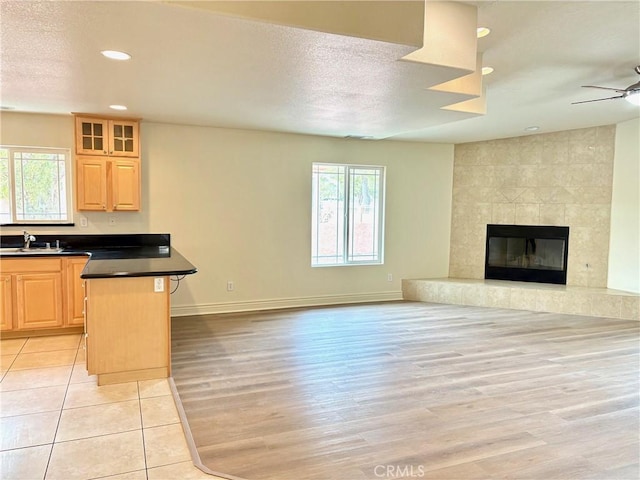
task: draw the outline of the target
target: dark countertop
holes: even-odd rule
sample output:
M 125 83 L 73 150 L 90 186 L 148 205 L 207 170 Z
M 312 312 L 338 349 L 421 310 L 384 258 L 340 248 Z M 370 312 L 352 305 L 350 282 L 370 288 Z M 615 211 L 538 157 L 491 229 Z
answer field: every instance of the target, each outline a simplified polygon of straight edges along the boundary
M 180 275 L 196 274 L 197 269 L 174 248 L 170 247 L 170 234 L 133 234 L 131 235 L 45 235 L 37 236 L 37 241 L 32 243 L 34 248 L 43 247 L 46 242 L 55 245 L 58 240 L 63 251 L 54 250 L 36 253 L 14 252 L 2 252 L 2 257 L 25 257 L 34 258 L 46 256 L 69 256 L 88 255 L 90 258 L 81 274 L 82 278 L 101 278 Z M 18 235 L 1 237 L 0 244 L 1 248 L 14 248 L 23 246 L 23 237 Z
M 113 250 L 92 252 L 90 260 L 82 272 L 81 277 L 86 279 L 95 278 L 128 277 L 180 275 L 196 274 L 197 269 L 174 248 L 170 248 L 169 253 L 150 255 L 135 249 L 115 251 Z

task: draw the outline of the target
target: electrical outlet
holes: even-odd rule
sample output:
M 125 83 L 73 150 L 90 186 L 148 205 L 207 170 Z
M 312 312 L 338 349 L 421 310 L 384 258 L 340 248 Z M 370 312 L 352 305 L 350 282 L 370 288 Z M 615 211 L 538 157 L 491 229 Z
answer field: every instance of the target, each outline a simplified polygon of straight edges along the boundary
M 87 217 L 81 216 L 80 219 L 80 226 L 84 228 L 88 227 L 88 221 Z
M 388 273 L 387 277 L 387 281 L 390 282 L 394 281 L 393 280 L 393 277 L 392 273 Z
M 164 278 L 162 277 L 156 277 L 158 278 L 154 278 L 154 292 L 164 292 L 165 287 L 164 286 Z
M 227 291 L 231 292 L 232 291 L 234 290 L 234 282 L 232 281 L 228 281 L 227 284 Z

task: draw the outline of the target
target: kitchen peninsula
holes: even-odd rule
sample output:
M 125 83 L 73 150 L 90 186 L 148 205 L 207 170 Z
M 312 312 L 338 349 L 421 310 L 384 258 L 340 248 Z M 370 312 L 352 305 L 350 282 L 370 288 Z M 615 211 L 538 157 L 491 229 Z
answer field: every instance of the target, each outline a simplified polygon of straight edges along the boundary
M 61 281 L 43 282 L 56 278 L 54 272 L 41 273 L 39 278 L 31 274 L 32 283 L 25 283 L 26 276 L 19 272 L 34 262 L 46 260 L 53 265 L 71 258 L 89 258 L 79 275 L 84 288 L 82 309 L 88 373 L 97 375 L 99 385 L 166 377 L 170 376 L 170 277 L 194 274 L 198 270 L 170 245 L 170 234 L 144 234 L 140 235 L 39 235 L 26 252 L 21 250 L 24 245 L 23 236 L 1 236 L 1 272 L 13 272 L 9 282 L 16 285 L 9 295 L 4 295 L 2 307 L 13 304 L 17 319 L 7 318 L 12 309 L 2 308 L 3 322 L 12 336 L 30 336 L 35 325 L 64 326 L 64 317 L 52 323 L 36 317 L 49 313 L 38 306 L 29 311 L 27 297 L 33 284 L 32 294 L 39 293 L 37 285 L 53 285 L 54 291 L 49 297 L 54 305 L 53 312 L 69 312 L 73 302 L 72 296 L 63 291 L 61 286 L 73 284 Z M 20 318 L 33 318 L 33 323 L 25 322 Z M 59 248 L 46 248 L 46 244 L 53 245 L 59 244 Z

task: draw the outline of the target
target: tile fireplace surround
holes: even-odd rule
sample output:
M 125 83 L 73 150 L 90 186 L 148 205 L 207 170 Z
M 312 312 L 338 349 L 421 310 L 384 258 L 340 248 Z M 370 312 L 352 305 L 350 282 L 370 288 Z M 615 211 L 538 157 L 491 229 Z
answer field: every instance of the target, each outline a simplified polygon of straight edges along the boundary
M 454 160 L 449 278 L 402 280 L 403 299 L 440 303 L 504 308 L 636 320 L 640 320 L 640 295 L 606 288 L 607 282 L 615 136 L 616 126 L 606 126 L 455 145 Z M 484 268 L 487 224 L 570 226 L 567 277 L 567 285 L 557 285 L 484 279 Z
M 402 281 L 403 300 L 409 300 L 449 304 L 490 307 L 602 317 L 631 320 L 640 320 L 640 295 L 611 289 L 496 280 L 442 278 L 438 279 L 410 279 Z
M 615 136 L 615 125 L 455 145 L 454 160 L 449 278 L 484 279 L 485 242 L 487 224 L 569 226 L 570 230 L 567 275 L 567 285 L 587 287 L 607 288 L 607 282 Z

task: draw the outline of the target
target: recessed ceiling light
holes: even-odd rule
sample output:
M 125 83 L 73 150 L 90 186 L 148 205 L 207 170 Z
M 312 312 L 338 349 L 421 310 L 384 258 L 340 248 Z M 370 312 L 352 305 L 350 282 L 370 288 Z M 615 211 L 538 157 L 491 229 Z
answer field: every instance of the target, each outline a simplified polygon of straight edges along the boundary
M 109 108 L 116 110 L 127 110 L 127 107 L 123 105 L 110 105 Z
M 487 66 L 483 67 L 482 68 L 482 75 L 487 75 L 491 74 L 494 70 L 493 67 Z
M 477 30 L 477 38 L 482 38 L 488 35 L 491 31 L 489 28 L 485 27 L 478 27 Z
M 523 130 L 531 132 L 539 130 L 541 128 L 538 126 L 531 126 L 527 127 Z
M 105 51 L 101 51 L 101 54 L 106 57 L 110 59 L 119 60 L 128 60 L 132 57 L 130 55 L 124 52 L 112 50 L 103 50 Z

